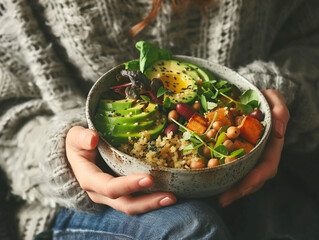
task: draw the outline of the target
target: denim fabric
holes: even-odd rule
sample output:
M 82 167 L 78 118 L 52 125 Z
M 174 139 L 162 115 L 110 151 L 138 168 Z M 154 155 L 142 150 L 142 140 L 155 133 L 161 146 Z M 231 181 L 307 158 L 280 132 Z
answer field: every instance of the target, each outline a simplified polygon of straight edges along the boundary
M 110 239 L 114 240 L 123 239 L 153 240 L 154 239 L 176 239 L 180 240 L 185 239 L 209 239 L 226 240 L 231 239 L 230 235 L 214 206 L 214 204 L 199 200 L 189 200 L 167 207 L 156 210 L 143 214 L 132 216 L 126 214 L 115 210 L 111 208 L 107 208 L 104 212 L 96 214 L 90 214 L 81 212 L 77 212 L 67 209 L 62 209 L 58 215 L 54 228 L 54 240 L 84 239 L 88 240 L 103 239 Z

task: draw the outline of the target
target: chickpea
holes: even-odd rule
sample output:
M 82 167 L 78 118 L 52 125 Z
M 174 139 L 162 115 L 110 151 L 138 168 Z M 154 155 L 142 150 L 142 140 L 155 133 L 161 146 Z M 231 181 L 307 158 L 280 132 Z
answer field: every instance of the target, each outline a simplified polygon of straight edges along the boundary
M 217 158 L 213 158 L 209 160 L 207 164 L 207 168 L 210 168 L 215 167 L 219 165 L 219 160 Z
M 227 148 L 228 152 L 232 152 L 234 148 L 234 145 L 232 141 L 231 140 L 227 140 L 222 144 Z
M 193 108 L 195 111 L 199 111 L 201 108 L 201 103 L 197 101 L 193 104 Z
M 237 157 L 232 157 L 230 158 L 225 158 L 225 163 L 229 163 L 235 160 L 236 158 Z
M 235 121 L 235 125 L 238 126 L 240 125 L 244 118 L 244 116 L 236 116 Z
M 214 129 L 211 129 L 207 131 L 206 136 L 206 141 L 210 140 L 211 138 L 215 138 L 215 137 L 217 133 L 218 132 Z
M 206 158 L 210 158 L 211 156 L 211 151 L 209 147 L 208 146 L 204 146 L 203 150 L 203 154 Z
M 198 158 L 196 159 L 191 161 L 190 168 L 193 169 L 198 169 L 205 168 L 205 164 L 202 158 Z
M 168 120 L 171 122 L 173 122 L 172 119 L 175 119 L 173 120 L 178 121 L 179 115 L 176 110 L 171 110 L 168 114 Z
M 225 125 L 220 121 L 215 121 L 212 126 L 214 130 L 215 129 L 217 131 L 222 127 Z
M 232 139 L 236 139 L 240 134 L 240 129 L 237 127 L 231 126 L 233 127 L 229 127 L 227 130 L 226 134 L 228 138 Z

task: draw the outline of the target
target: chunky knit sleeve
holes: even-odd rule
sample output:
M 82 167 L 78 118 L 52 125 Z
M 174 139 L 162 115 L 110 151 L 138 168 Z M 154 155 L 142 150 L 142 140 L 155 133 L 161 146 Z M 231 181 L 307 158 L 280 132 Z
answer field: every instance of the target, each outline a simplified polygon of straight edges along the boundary
M 239 73 L 255 84 L 261 89 L 271 88 L 279 91 L 285 96 L 291 117 L 288 125 L 286 137 L 286 145 L 291 147 L 294 151 L 310 151 L 318 147 L 319 143 L 319 72 L 318 68 L 319 56 L 319 22 L 316 20 L 318 15 L 319 9 L 318 1 L 305 1 L 287 17 L 281 28 L 277 33 L 267 58 L 263 58 L 265 61 L 255 61 L 239 69 Z
M 75 125 L 86 125 L 84 113 L 85 97 L 80 86 L 82 82 L 65 64 L 56 52 L 55 48 L 44 34 L 26 1 L 5 1 L 0 7 L 0 24 L 5 27 L 0 29 L 0 131 L 0 164 L 7 176 L 13 193 L 29 203 L 38 204 L 44 206 L 63 206 L 79 210 L 92 211 L 97 207 L 80 187 L 68 163 L 65 152 L 65 137 L 68 130 Z
M 86 126 L 84 112 L 84 108 L 75 108 L 71 110 L 66 110 L 54 115 L 42 113 L 43 108 L 40 101 L 33 100 L 13 108 L 1 117 L 2 122 L 2 132 L 0 140 L 0 147 L 2 154 L 1 166 L 5 169 L 11 183 L 11 187 L 14 194 L 29 202 L 38 202 L 45 206 L 56 207 L 57 205 L 84 211 L 93 211 L 97 206 L 91 201 L 86 193 L 80 187 L 68 163 L 65 152 L 65 138 L 68 131 L 72 126 L 79 125 Z M 32 111 L 34 115 L 30 118 L 26 118 L 30 114 L 19 108 L 21 107 L 33 107 Z M 3 129 L 5 126 L 9 127 L 16 126 L 14 131 Z M 17 114 L 19 118 L 14 117 L 11 121 L 8 117 Z
M 272 56 L 272 61 L 267 62 L 259 61 L 255 61 L 238 70 L 240 74 L 256 85 L 259 89 L 274 89 L 280 92 L 285 96 L 291 116 L 287 129 L 286 140 L 286 145 L 293 147 L 294 150 L 301 151 L 310 151 L 318 147 L 319 141 L 319 99 L 318 95 L 319 91 L 319 71 L 317 65 L 319 61 L 319 49 L 315 47 L 299 45 L 293 47 L 289 47 L 278 52 Z

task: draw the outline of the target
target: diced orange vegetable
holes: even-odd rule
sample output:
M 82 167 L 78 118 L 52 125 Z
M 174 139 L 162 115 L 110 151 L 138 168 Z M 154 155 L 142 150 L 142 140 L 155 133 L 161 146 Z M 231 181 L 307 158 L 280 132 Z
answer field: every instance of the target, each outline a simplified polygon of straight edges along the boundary
M 207 129 L 209 125 L 209 123 L 205 117 L 197 113 L 195 113 L 190 119 L 186 127 L 187 128 L 197 133 L 198 134 L 204 134 Z
M 234 148 L 237 149 L 244 149 L 245 154 L 246 154 L 251 151 L 254 147 L 255 146 L 250 143 L 246 141 L 242 141 L 238 139 L 236 139 L 234 143 Z
M 261 123 L 256 119 L 249 116 L 246 116 L 238 127 L 240 130 L 240 136 L 241 136 L 246 140 L 255 145 L 261 136 L 261 135 L 263 131 L 263 127 Z
M 233 119 L 232 115 L 230 111 L 227 107 L 222 107 L 218 108 L 209 112 L 204 116 L 209 119 L 209 123 L 210 122 L 214 119 L 215 113 L 217 113 L 217 115 L 215 119 L 215 121 L 221 121 L 225 126 L 229 126 L 234 125 L 233 123 Z

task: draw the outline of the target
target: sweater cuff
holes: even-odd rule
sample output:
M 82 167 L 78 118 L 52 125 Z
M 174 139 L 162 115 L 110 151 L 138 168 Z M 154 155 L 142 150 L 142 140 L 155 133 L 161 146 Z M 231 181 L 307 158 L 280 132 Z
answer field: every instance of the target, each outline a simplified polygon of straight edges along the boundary
M 42 156 L 38 156 L 40 169 L 43 175 L 44 181 L 39 187 L 40 191 L 45 195 L 44 203 L 53 206 L 57 204 L 74 210 L 94 212 L 95 211 L 101 209 L 102 206 L 93 202 L 88 195 L 80 186 L 73 173 L 66 156 L 66 150 L 65 141 L 67 133 L 72 126 L 80 126 L 87 127 L 84 108 L 79 108 L 77 109 L 69 110 L 61 113 L 53 117 L 46 125 L 46 129 L 44 149 L 42 151 Z
M 259 90 L 272 89 L 276 90 L 279 92 L 285 97 L 288 108 L 293 102 L 298 88 L 298 85 L 290 78 L 289 73 L 281 72 L 276 65 L 272 62 L 255 61 L 243 67 L 238 69 L 238 73 L 256 86 Z
M 294 151 L 299 151 L 306 152 L 311 151 L 318 147 L 319 133 L 319 116 L 317 103 L 313 102 L 314 97 L 311 93 L 311 87 L 300 74 L 298 80 L 293 77 L 294 75 L 284 68 L 279 69 L 273 62 L 255 61 L 244 67 L 239 68 L 238 73 L 251 82 L 258 88 L 261 90 L 268 89 L 273 89 L 278 91 L 285 97 L 287 106 L 290 112 L 290 120 L 289 120 L 285 137 L 285 145 L 290 147 Z

